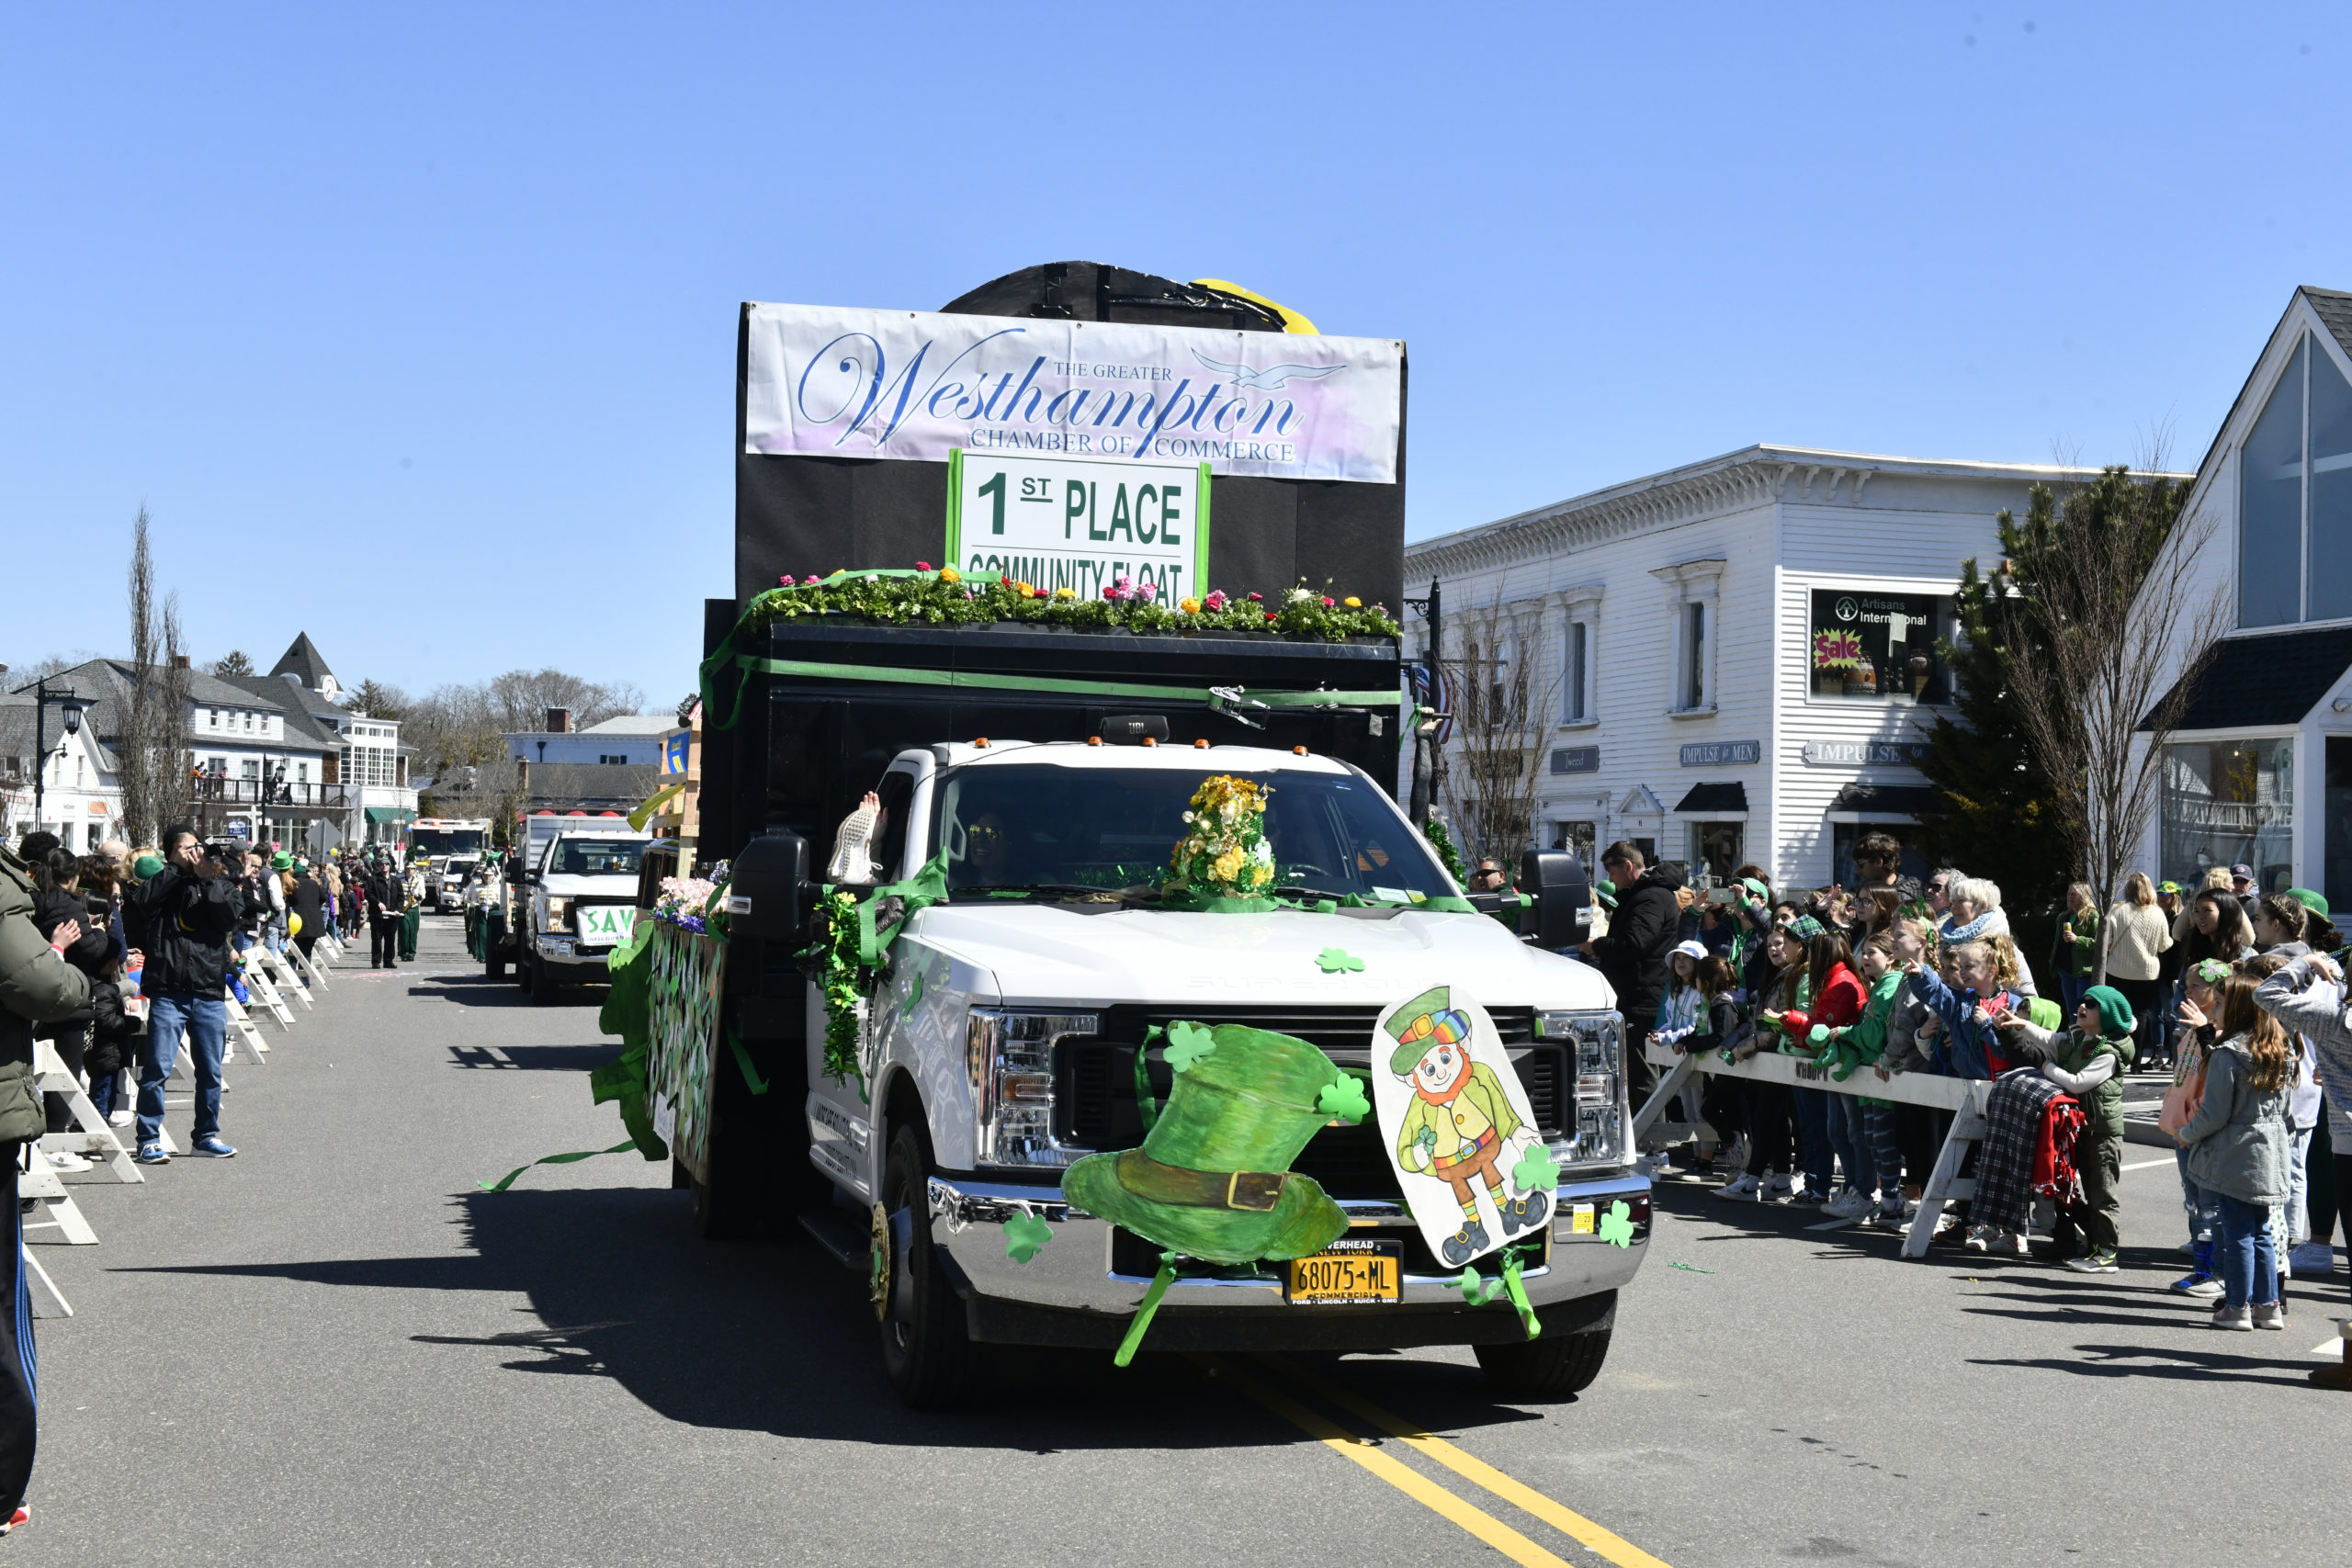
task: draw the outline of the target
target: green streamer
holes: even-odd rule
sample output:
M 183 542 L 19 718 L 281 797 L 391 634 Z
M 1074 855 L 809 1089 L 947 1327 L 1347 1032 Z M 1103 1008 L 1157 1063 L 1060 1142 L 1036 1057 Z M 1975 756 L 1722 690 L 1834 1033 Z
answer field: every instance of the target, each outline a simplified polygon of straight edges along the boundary
M 727 1031 L 727 1038 L 736 1062 L 752 1095 L 761 1096 L 767 1093 L 771 1085 L 757 1073 L 748 1051 L 730 1025 Z
M 1162 1252 L 1159 1269 L 1114 1356 L 1114 1364 L 1122 1369 L 1129 1365 L 1144 1337 L 1166 1292 L 1172 1283 L 1176 1274 L 1177 1256 L 1174 1252 Z
M 1148 1025 L 1136 1052 L 1134 1073 L 1138 1112 L 1143 1131 L 1148 1135 L 1156 1124 L 1158 1114 L 1157 1102 L 1152 1091 L 1148 1071 L 1148 1050 L 1153 1042 L 1165 1036 L 1160 1025 Z
M 518 1168 L 495 1182 L 477 1182 L 478 1188 L 489 1192 L 504 1192 L 525 1172 L 535 1166 L 566 1164 L 599 1156 L 631 1151 L 639 1146 L 633 1138 L 605 1149 L 567 1153 L 549 1156 Z
M 1521 1277 L 1522 1266 L 1519 1249 L 1511 1247 L 1505 1252 L 1502 1269 L 1502 1281 L 1513 1305 L 1520 1314 L 1529 1340 L 1540 1337 L 1541 1326 L 1525 1290 Z

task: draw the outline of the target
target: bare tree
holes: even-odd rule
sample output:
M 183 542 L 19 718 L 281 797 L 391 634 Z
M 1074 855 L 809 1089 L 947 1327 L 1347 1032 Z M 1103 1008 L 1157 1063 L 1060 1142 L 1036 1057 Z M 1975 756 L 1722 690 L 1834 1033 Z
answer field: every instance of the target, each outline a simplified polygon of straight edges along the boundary
M 189 786 L 193 764 L 191 743 L 193 672 L 185 642 L 176 591 L 165 593 L 161 621 L 164 663 L 160 672 L 161 702 L 153 728 L 153 769 L 158 786 L 158 812 L 168 819 L 182 816 L 192 792 Z
M 2012 694 L 2018 719 L 2052 784 L 2057 813 L 2102 909 L 2109 907 L 2145 837 L 2163 786 L 2165 748 L 2229 619 L 2225 585 L 2210 581 L 2199 568 L 2211 520 L 2180 523 L 2184 488 L 2161 475 L 2136 475 L 2120 465 L 2063 497 L 2036 486 L 2023 526 L 2006 512 L 1998 518 L 2006 558 L 1995 576 L 1994 619 L 2003 645 L 2012 651 Z M 2103 923 L 2098 974 L 2105 979 L 2109 924 Z
M 131 647 L 128 710 L 123 717 L 120 765 L 126 833 L 133 844 L 153 843 L 164 824 L 161 818 L 150 743 L 162 697 L 154 675 L 161 637 L 156 617 L 149 512 L 142 503 L 136 514 L 128 586 Z
M 1533 840 L 1533 820 L 1543 753 L 1541 739 L 1557 691 L 1556 660 L 1544 660 L 1549 677 L 1536 674 L 1541 619 L 1532 607 L 1508 607 L 1498 602 L 1484 614 L 1472 611 L 1461 654 L 1445 660 L 1453 717 L 1453 757 L 1443 771 L 1442 787 L 1473 861 L 1489 856 L 1508 864 Z

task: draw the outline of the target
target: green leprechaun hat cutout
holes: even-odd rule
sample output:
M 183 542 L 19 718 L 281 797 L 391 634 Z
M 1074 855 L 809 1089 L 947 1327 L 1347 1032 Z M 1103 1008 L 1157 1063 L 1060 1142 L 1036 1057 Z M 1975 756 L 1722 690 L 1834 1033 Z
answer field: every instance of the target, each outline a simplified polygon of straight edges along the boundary
M 1291 1036 L 1240 1025 L 1221 1025 L 1207 1032 L 1213 1046 L 1194 1053 L 1177 1070 L 1168 1100 L 1139 1149 L 1088 1156 L 1069 1168 L 1061 1185 L 1069 1201 L 1174 1253 L 1222 1264 L 1292 1258 L 1317 1252 L 1347 1230 L 1347 1216 L 1315 1180 L 1287 1168 L 1333 1113 L 1322 1097 L 1347 1077 L 1318 1047 Z

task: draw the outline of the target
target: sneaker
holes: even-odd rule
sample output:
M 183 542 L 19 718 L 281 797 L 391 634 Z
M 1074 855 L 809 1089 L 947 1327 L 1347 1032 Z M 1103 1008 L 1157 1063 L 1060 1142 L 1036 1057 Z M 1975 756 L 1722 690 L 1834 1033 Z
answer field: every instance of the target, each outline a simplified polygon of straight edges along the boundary
M 2027 1233 L 1996 1232 L 1993 1249 L 1998 1255 L 2024 1258 L 2031 1256 Z
M 1849 1188 L 1822 1206 L 1823 1213 L 1836 1218 L 1858 1220 L 1868 1214 L 1873 1203 L 1872 1197 L 1857 1190 Z
M 2224 1285 L 2218 1277 L 2204 1272 L 2193 1272 L 2173 1282 L 2170 1288 L 2173 1292 L 2199 1299 L 2214 1299 L 2223 1294 Z
M 171 1156 L 161 1143 L 141 1145 L 134 1156 L 134 1162 L 141 1165 L 162 1165 L 170 1163 Z
M 235 1156 L 238 1150 L 215 1135 L 193 1141 L 189 1151 L 192 1155 L 208 1157 L 231 1158 Z
M 1893 1229 L 1904 1227 L 1910 1216 L 1902 1201 L 1888 1202 L 1883 1200 L 1866 1219 L 1866 1223 L 1881 1227 Z
M 136 1116 L 132 1110 L 126 1108 L 117 1110 L 109 1113 L 108 1120 L 109 1125 L 116 1127 L 130 1126 Z
M 1964 1246 L 1966 1250 L 1973 1253 L 1985 1253 L 1991 1250 L 1992 1243 L 1997 1233 L 1990 1225 L 1974 1225 L 1970 1228 Z
M 2258 1329 L 2282 1331 L 2289 1325 L 2283 1302 L 2255 1304 L 2252 1309 L 2252 1325 Z
M 2232 1307 L 2225 1304 L 2218 1304 L 2211 1310 L 2211 1325 L 2215 1329 L 2252 1332 L 2254 1325 L 2251 1310 L 2245 1306 Z
M 44 1156 L 52 1169 L 61 1172 L 84 1172 L 93 1168 L 93 1163 L 84 1156 L 75 1153 L 61 1151 L 44 1151 Z
M 1715 1190 L 1714 1196 L 1727 1200 L 1758 1201 L 1761 1188 L 1757 1178 L 1747 1175 L 1739 1175 Z
M 6 1535 L 29 1524 L 29 1514 L 27 1508 L 18 1506 L 4 1523 L 0 1523 L 0 1535 Z
M 1790 1204 L 1794 1197 L 1792 1182 L 1786 1175 L 1774 1174 L 1762 1180 L 1758 1192 L 1758 1201 L 1777 1206 Z
M 2300 1276 L 2307 1279 L 2325 1276 L 2333 1271 L 2335 1263 L 2334 1248 L 2326 1242 L 2309 1241 L 2293 1247 L 2290 1254 L 2290 1261 Z
M 2064 1266 L 2074 1271 L 2085 1273 L 2114 1273 L 2120 1271 L 2117 1255 L 2112 1249 L 2099 1248 L 2086 1255 L 2067 1258 Z

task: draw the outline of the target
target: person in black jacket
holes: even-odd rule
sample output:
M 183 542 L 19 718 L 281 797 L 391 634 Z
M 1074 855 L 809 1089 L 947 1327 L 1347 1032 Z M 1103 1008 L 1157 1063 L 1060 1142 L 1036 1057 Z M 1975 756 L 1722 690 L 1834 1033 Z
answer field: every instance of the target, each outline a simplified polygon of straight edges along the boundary
M 169 1162 L 161 1141 L 164 1089 L 184 1032 L 188 1039 L 196 1082 L 193 1154 L 232 1158 L 237 1151 L 218 1135 L 226 1025 L 224 991 L 231 961 L 230 940 L 244 912 L 232 871 L 210 856 L 192 828 L 181 824 L 165 831 L 165 868 L 126 891 L 124 917 L 132 945 L 145 954 L 143 991 L 150 999 L 148 1031 L 140 1059 L 136 1158 L 141 1165 Z
M 1647 1062 L 1640 1043 L 1651 1030 L 1667 986 L 1668 955 L 1679 939 L 1681 908 L 1676 895 L 1685 882 L 1680 868 L 1671 862 L 1648 870 L 1639 847 L 1621 840 L 1602 852 L 1603 874 L 1616 886 L 1618 904 L 1606 936 L 1594 940 L 1587 948 L 1616 993 L 1618 1009 L 1625 1023 L 1627 1079 L 1634 1106 L 1638 1110 L 1656 1083 L 1657 1069 Z
M 295 887 L 287 901 L 289 913 L 300 918 L 300 928 L 292 939 L 306 961 L 311 959 L 316 942 L 325 929 L 326 890 L 306 863 L 295 862 Z
M 371 864 L 363 884 L 371 940 L 371 967 L 398 967 L 401 919 L 405 908 L 405 882 L 390 857 L 379 853 Z
M 45 940 L 70 922 L 79 927 L 81 935 L 62 953 L 94 985 L 119 960 L 122 951 L 102 917 L 95 917 L 80 886 L 81 863 L 72 852 L 61 847 L 51 851 L 43 864 L 34 867 L 37 889 L 33 919 Z M 36 1036 L 52 1042 L 67 1072 L 79 1075 L 84 1069 L 89 1031 L 96 1018 L 92 1007 L 87 1006 L 36 1029 Z M 50 1134 L 69 1131 L 73 1125 L 69 1102 L 63 1094 L 45 1094 L 45 1127 Z M 88 1169 L 88 1160 L 76 1155 L 51 1155 L 50 1163 L 61 1170 Z

